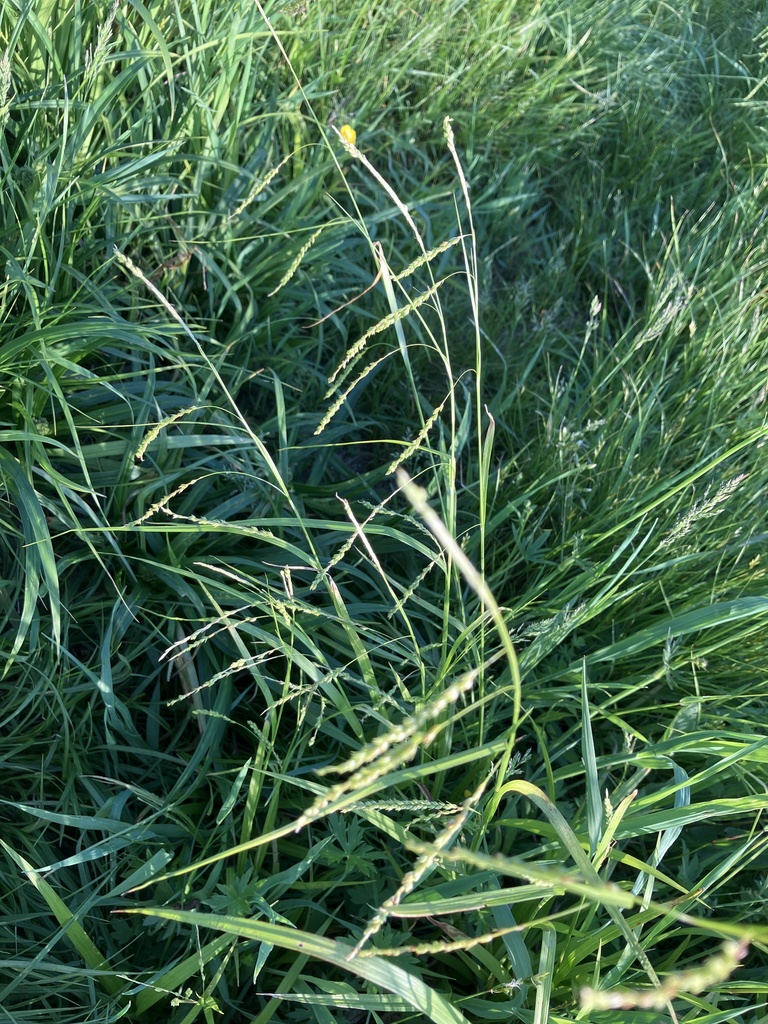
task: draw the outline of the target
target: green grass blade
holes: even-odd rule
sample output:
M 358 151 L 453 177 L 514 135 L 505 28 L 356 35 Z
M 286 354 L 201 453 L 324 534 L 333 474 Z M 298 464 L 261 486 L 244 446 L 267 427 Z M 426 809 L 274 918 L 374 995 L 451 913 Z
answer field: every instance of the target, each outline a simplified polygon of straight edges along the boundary
M 590 856 L 594 857 L 601 839 L 603 824 L 603 806 L 600 794 L 595 747 L 589 707 L 587 673 L 586 662 L 582 668 L 581 698 L 582 708 L 582 758 L 584 766 L 587 807 L 587 818 L 590 849 Z
M 112 969 L 91 940 L 78 920 L 65 903 L 32 865 L 5 842 L 0 840 L 7 853 L 22 870 L 44 899 L 49 908 L 62 928 L 62 933 L 82 958 L 85 963 L 96 975 L 100 983 L 108 993 L 114 995 L 122 991 L 122 983 L 115 977 Z
M 353 946 L 299 930 L 255 920 L 205 914 L 189 911 L 141 908 L 129 912 L 205 928 L 209 928 L 254 941 L 263 942 L 323 961 L 352 974 L 393 994 L 437 1024 L 467 1024 L 466 1018 L 441 995 L 419 979 L 386 960 L 373 956 L 360 956 L 350 959 Z

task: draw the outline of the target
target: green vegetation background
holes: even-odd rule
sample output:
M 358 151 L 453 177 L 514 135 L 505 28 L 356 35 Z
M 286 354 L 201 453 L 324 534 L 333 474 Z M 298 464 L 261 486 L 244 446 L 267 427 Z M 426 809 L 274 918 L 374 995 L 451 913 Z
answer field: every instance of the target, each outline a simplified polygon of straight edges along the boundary
M 1 797 L 0 1019 L 15 1022 L 406 1022 L 767 1022 L 768 661 L 766 571 L 766 83 L 768 4 L 714 0 L 387 0 L 282 2 L 6 0 L 0 5 L 0 480 Z

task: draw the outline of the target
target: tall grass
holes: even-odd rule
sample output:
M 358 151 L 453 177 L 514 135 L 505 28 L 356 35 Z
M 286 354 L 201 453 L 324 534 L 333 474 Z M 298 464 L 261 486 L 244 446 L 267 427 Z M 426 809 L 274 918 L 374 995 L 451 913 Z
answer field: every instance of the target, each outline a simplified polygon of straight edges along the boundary
M 193 3 L 66 6 L 10 2 L 0 12 L 1 305 L 3 758 L 0 1008 L 7 1021 L 397 1021 L 757 1022 L 765 1019 L 766 611 L 764 545 L 766 402 L 763 105 L 767 8 L 734 19 L 730 3 L 661 5 L 642 0 L 388 3 Z

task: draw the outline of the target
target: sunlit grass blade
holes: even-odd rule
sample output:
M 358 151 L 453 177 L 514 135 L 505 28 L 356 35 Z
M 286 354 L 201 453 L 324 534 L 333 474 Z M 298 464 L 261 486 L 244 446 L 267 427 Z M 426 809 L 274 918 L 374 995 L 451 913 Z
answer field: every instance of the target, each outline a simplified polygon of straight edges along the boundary
M 374 957 L 350 959 L 351 946 L 310 933 L 264 922 L 168 909 L 142 909 L 129 912 L 216 930 L 250 940 L 270 943 L 274 946 L 310 956 L 350 973 L 399 997 L 436 1024 L 466 1024 L 465 1017 L 438 992 L 390 962 Z
M 582 714 L 582 758 L 584 766 L 587 809 L 587 819 L 590 850 L 590 856 L 594 857 L 602 836 L 603 826 L 603 805 L 600 794 L 595 748 L 589 706 L 587 672 L 586 663 L 583 667 L 581 690 Z

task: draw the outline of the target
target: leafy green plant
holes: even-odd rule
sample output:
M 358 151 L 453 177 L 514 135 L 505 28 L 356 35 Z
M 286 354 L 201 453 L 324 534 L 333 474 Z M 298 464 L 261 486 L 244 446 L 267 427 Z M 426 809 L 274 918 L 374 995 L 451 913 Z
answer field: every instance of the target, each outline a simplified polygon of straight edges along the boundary
M 499 2 L 230 4 L 177 0 L 171 5 L 8 4 L 0 13 L 0 259 L 2 487 L 3 827 L 0 1005 L 12 1021 L 380 1020 L 665 1021 L 760 1021 L 764 1015 L 765 740 L 763 507 L 765 487 L 764 180 L 758 131 L 767 12 L 734 20 L 725 4 Z

